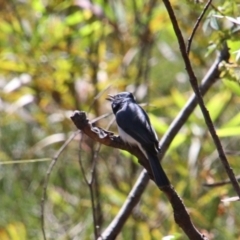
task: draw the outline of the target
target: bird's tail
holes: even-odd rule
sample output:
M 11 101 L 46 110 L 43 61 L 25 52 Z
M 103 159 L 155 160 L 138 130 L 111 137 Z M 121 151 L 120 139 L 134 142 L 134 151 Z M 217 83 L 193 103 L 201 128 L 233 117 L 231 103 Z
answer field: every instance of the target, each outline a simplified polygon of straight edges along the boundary
M 155 181 L 158 187 L 162 187 L 170 185 L 170 184 L 169 180 L 162 167 L 158 159 L 157 155 L 148 154 L 148 157 L 149 161 L 152 171 Z

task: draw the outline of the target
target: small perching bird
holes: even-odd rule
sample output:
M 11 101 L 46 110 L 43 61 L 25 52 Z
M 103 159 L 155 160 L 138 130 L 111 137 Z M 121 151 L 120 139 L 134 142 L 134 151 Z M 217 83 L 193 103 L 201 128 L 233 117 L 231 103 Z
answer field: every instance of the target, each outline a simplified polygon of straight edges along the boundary
M 160 187 L 168 186 L 170 184 L 168 179 L 158 159 L 158 154 L 160 150 L 157 136 L 151 124 L 148 116 L 144 110 L 137 104 L 132 93 L 128 92 L 123 92 L 113 96 L 111 95 L 106 99 L 112 102 L 112 110 L 115 115 L 118 128 L 119 135 L 124 142 L 130 145 L 137 145 L 149 162 L 151 167 L 156 184 Z

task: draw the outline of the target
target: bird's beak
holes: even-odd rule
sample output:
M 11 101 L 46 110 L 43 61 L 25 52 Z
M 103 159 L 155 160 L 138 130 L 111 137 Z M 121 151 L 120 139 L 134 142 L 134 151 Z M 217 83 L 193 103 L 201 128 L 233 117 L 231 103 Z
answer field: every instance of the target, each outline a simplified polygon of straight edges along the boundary
M 108 94 L 108 97 L 105 99 L 111 102 L 113 101 L 115 96 Z

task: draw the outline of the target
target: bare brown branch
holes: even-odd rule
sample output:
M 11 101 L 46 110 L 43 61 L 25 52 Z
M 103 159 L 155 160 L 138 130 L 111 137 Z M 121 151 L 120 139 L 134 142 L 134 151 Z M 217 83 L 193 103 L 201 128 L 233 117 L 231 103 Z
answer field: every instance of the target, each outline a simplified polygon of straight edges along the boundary
M 147 159 L 143 155 L 140 150 L 136 147 L 131 147 L 125 144 L 120 138 L 116 136 L 112 133 L 105 130 L 92 125 L 88 120 L 85 113 L 80 111 L 75 111 L 71 117 L 72 120 L 79 130 L 80 130 L 94 140 L 108 146 L 125 150 L 136 156 L 139 159 L 139 163 L 143 165 L 149 171 L 149 176 L 153 179 Z M 174 214 L 174 218 L 176 222 L 183 230 L 190 239 L 201 240 L 208 239 L 203 235 L 196 229 L 191 221 L 190 217 L 182 201 L 175 191 L 171 185 L 160 188 L 161 191 L 163 191 L 169 200 L 172 206 Z M 114 239 L 119 232 L 119 228 L 106 232 L 104 236 L 99 237 L 99 239 Z M 123 224 L 117 225 L 120 226 L 124 224 L 126 219 L 121 219 L 122 223 Z M 136 205 L 133 202 L 132 206 Z
M 151 179 L 153 179 L 150 166 L 147 160 L 138 148 L 127 145 L 122 141 L 120 137 L 116 136 L 111 132 L 105 130 L 99 127 L 94 126 L 94 124 L 91 124 L 87 118 L 86 113 L 84 112 L 79 111 L 75 111 L 71 118 L 74 123 L 78 129 L 79 129 L 88 136 L 94 140 L 100 143 L 111 147 L 120 149 L 125 150 L 136 156 L 138 158 L 139 162 L 144 168 L 148 170 Z
M 199 88 L 197 79 L 194 72 L 189 58 L 186 49 L 185 43 L 174 12 L 170 2 L 167 0 L 163 0 L 173 26 L 173 28 L 177 37 L 182 57 L 184 61 L 186 70 L 189 76 L 190 83 L 195 93 L 199 105 L 203 114 L 205 121 L 216 147 L 219 155 L 219 157 L 227 173 L 238 196 L 240 197 L 240 188 L 232 169 L 229 164 L 225 154 L 220 140 L 217 134 L 212 121 L 209 113 L 205 105 Z

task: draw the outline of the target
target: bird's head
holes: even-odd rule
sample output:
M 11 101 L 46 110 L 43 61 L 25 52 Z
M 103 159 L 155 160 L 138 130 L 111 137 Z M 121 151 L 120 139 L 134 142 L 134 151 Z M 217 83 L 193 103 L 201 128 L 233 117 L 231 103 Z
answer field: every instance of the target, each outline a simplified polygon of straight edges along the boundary
M 135 100 L 133 94 L 129 92 L 122 92 L 120 93 L 119 93 L 115 95 L 108 95 L 108 99 L 107 97 L 106 100 L 110 101 L 112 106 L 113 113 L 116 114 L 122 107 L 126 102 L 135 102 Z
M 108 98 L 106 98 L 108 101 L 113 102 L 120 102 L 118 103 L 128 101 L 132 101 L 136 102 L 135 101 L 133 94 L 129 92 L 122 92 L 120 93 L 119 93 L 115 95 L 108 95 Z

